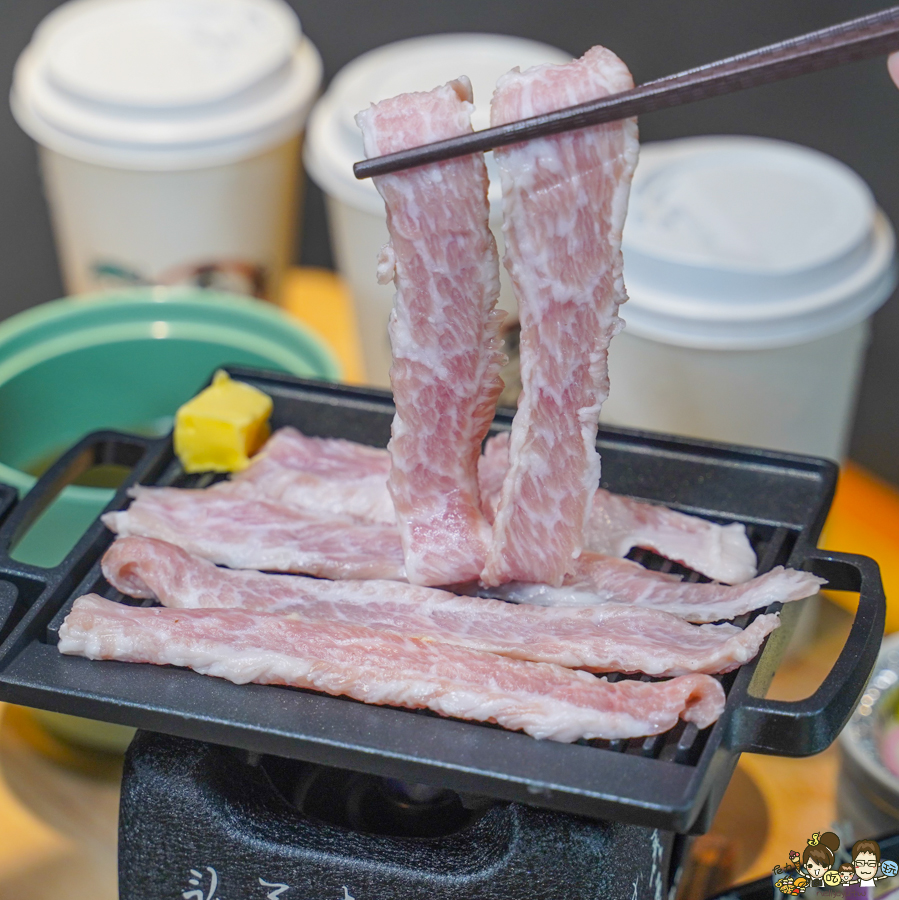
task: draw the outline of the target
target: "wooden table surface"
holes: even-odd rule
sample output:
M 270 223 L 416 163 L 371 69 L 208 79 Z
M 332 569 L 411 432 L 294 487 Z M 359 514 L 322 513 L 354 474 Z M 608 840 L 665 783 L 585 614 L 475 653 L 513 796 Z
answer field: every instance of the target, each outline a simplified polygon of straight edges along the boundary
M 28 710 L 6 706 L 0 713 L 0 900 L 113 900 L 117 897 L 116 844 L 121 758 L 110 754 L 83 751 L 53 737 L 35 722 Z

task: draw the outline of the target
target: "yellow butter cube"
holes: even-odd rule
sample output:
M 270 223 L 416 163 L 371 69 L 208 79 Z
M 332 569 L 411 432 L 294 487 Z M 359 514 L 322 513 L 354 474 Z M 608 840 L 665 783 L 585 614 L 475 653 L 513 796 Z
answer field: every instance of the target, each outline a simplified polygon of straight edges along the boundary
M 206 471 L 235 472 L 246 468 L 250 457 L 264 444 L 270 433 L 268 421 L 273 405 L 270 397 L 252 386 L 231 379 L 225 372 L 220 370 L 215 375 L 211 385 L 181 407 L 175 415 L 174 448 L 186 472 L 193 473 Z

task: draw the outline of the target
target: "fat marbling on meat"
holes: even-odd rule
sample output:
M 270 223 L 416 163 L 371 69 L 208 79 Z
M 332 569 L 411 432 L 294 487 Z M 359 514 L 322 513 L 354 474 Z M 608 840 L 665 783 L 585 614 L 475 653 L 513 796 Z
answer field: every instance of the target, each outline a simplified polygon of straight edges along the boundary
M 648 503 L 598 488 L 593 495 L 584 532 L 584 548 L 590 552 L 624 558 L 633 547 L 648 549 L 720 582 L 735 584 L 751 580 L 756 574 L 756 557 L 743 525 L 739 523 L 723 525 L 670 509 L 662 505 Z M 479 475 L 482 509 L 489 522 L 494 521 L 509 457 L 509 432 L 503 432 L 488 439 L 479 463 Z
M 105 554 L 101 569 L 111 585 L 129 596 L 155 599 L 169 608 L 233 608 L 286 615 L 298 614 L 307 619 L 364 625 L 527 660 L 603 672 L 641 672 L 656 676 L 671 676 L 696 672 L 714 674 L 732 670 L 755 657 L 765 637 L 780 624 L 777 615 L 760 615 L 744 630 L 729 624 L 697 626 L 664 612 L 611 604 L 593 609 L 552 609 L 511 604 L 499 600 L 457 595 L 433 588 L 388 581 L 338 581 L 223 569 L 162 541 L 143 538 L 119 538 Z
M 387 480 L 390 470 L 390 459 L 386 450 L 342 439 L 307 436 L 295 428 L 285 426 L 275 432 L 245 470 L 234 475 L 231 480 L 217 483 L 210 489 L 224 493 L 231 492 L 249 497 L 260 495 L 281 503 L 326 513 L 355 516 L 366 521 L 396 524 L 396 514 L 387 487 Z
M 625 120 L 540 138 L 494 151 L 503 183 L 505 260 L 518 299 L 521 324 L 520 352 L 522 391 L 511 434 L 510 468 L 505 477 L 493 530 L 494 540 L 481 578 L 493 586 L 514 580 L 559 585 L 582 548 L 590 501 L 599 483 L 600 463 L 595 447 L 599 413 L 608 392 L 607 352 L 610 340 L 621 328 L 617 307 L 626 299 L 622 274 L 621 237 L 638 146 L 636 120 Z M 594 47 L 573 63 L 510 72 L 499 80 L 490 111 L 493 125 L 500 125 L 633 88 L 633 80 L 625 64 L 606 48 Z
M 676 575 L 649 570 L 630 560 L 583 552 L 561 587 L 535 584 L 511 583 L 491 589 L 494 595 L 514 602 L 563 607 L 599 606 L 605 603 L 629 604 L 635 607 L 663 610 L 690 622 L 711 622 L 733 618 L 753 610 L 767 608 L 770 604 L 796 601 L 814 595 L 826 581 L 808 572 L 778 566 L 750 581 L 734 585 L 686 582 Z
M 403 554 L 396 526 L 362 521 L 356 518 L 294 507 L 263 498 L 213 490 L 139 487 L 132 489 L 133 502 L 126 510 L 108 513 L 102 519 L 117 535 L 155 538 L 178 546 L 190 553 L 231 568 L 307 574 L 330 579 L 386 579 L 404 582 Z M 779 567 L 750 581 L 735 586 L 681 582 L 678 577 L 651 571 L 631 561 L 585 552 L 574 563 L 562 587 L 514 582 L 491 589 L 497 597 L 541 606 L 595 606 L 610 602 L 663 610 L 691 621 L 717 621 L 777 602 L 796 600 L 813 594 L 823 581 L 808 573 Z
M 305 573 L 326 578 L 371 578 L 404 579 L 403 554 L 395 525 L 363 522 L 350 516 L 316 512 L 290 506 L 267 499 L 212 490 L 136 487 L 131 490 L 132 502 L 126 510 L 107 513 L 102 518 L 109 529 L 120 536 L 137 536 L 155 538 L 175 544 L 196 555 L 229 567 Z
M 721 684 L 709 675 L 684 675 L 664 682 L 620 681 L 612 683 L 591 674 L 546 663 L 527 662 L 353 624 L 307 621 L 297 618 L 233 609 L 196 609 L 138 608 L 110 601 L 93 594 L 78 598 L 59 630 L 59 652 L 88 658 L 178 666 L 235 682 L 285 685 L 347 696 L 367 703 L 430 709 L 442 715 L 495 723 L 510 729 L 519 729 L 536 738 L 568 742 L 584 738 L 618 739 L 661 733 L 673 727 L 680 718 L 704 728 L 718 719 L 726 702 Z
M 373 179 L 385 202 L 390 243 L 384 250 L 380 279 L 393 278 L 397 290 L 389 323 L 393 360 L 390 375 L 396 409 L 389 449 L 393 461 L 388 483 L 396 511 L 409 581 L 423 585 L 446 584 L 475 579 L 483 566 L 492 531 L 480 512 L 476 463 L 502 387 L 499 371 L 505 360 L 498 335 L 503 314 L 494 308 L 500 290 L 496 244 L 488 226 L 487 175 L 483 154 L 475 154 Z M 372 157 L 471 132 L 472 90 L 466 77 L 428 92 L 406 94 L 376 103 L 358 115 L 366 154 Z
M 392 524 L 397 519 L 387 487 L 390 462 L 388 451 L 352 441 L 303 435 L 295 428 L 287 427 L 277 430 L 247 468 L 228 481 L 215 484 L 210 490 L 249 497 L 258 496 L 318 513 L 355 516 L 364 521 Z M 713 579 L 731 584 L 748 580 L 756 574 L 756 559 L 742 524 L 721 525 L 659 505 L 597 489 L 593 497 L 585 533 L 585 549 L 598 553 L 624 557 L 632 547 L 643 547 L 685 565 Z M 489 437 L 477 464 L 481 508 L 487 521 L 492 525 L 508 465 L 508 431 Z

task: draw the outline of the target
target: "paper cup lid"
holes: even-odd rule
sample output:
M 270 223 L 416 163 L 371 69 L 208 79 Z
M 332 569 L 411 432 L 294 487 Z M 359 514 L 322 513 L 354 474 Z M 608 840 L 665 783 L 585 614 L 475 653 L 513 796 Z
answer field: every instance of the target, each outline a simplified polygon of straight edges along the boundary
M 305 163 L 310 175 L 326 192 L 353 207 L 382 216 L 385 207 L 370 178 L 359 182 L 352 173 L 352 164 L 364 158 L 361 133 L 353 118 L 372 103 L 406 92 L 430 90 L 464 74 L 472 81 L 475 108 L 471 123 L 476 130 L 488 127 L 490 102 L 498 78 L 514 67 L 526 68 L 543 63 L 563 63 L 572 59 L 569 53 L 545 44 L 517 37 L 471 33 L 427 36 L 393 43 L 364 54 L 342 68 L 311 113 L 307 129 Z M 491 199 L 499 196 L 499 179 L 493 173 L 492 154 L 487 156 L 491 180 Z
M 784 142 L 752 137 L 695 138 L 644 145 L 634 179 L 623 241 L 626 285 L 630 299 L 623 311 L 629 333 L 670 344 L 721 349 L 774 347 L 806 342 L 846 328 L 868 316 L 888 298 L 895 285 L 893 230 L 863 180 L 847 166 L 815 150 Z
M 62 153 L 93 162 L 139 168 L 209 165 L 258 152 L 299 131 L 321 81 L 321 60 L 312 44 L 302 37 L 298 18 L 282 0 L 75 0 L 60 7 L 41 23 L 17 65 L 10 99 L 18 123 L 40 143 Z

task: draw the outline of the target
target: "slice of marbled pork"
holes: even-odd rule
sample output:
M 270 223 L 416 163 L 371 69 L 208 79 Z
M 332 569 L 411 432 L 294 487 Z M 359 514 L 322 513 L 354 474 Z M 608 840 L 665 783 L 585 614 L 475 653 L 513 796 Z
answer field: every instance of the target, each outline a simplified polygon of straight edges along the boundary
M 247 497 L 211 489 L 199 490 L 171 488 L 136 487 L 131 490 L 132 501 L 128 509 L 104 514 L 103 521 L 110 530 L 122 537 L 137 536 L 154 538 L 174 544 L 193 554 L 230 568 L 298 572 L 326 578 L 379 578 L 401 580 L 405 578 L 402 549 L 395 525 L 364 522 L 350 516 L 316 512 L 253 496 Z
M 388 581 L 338 581 L 223 569 L 162 541 L 143 538 L 119 538 L 106 553 L 101 564 L 106 579 L 121 592 L 139 598 L 153 598 L 169 608 L 233 608 L 286 615 L 297 614 L 307 619 L 360 624 L 515 658 L 601 672 L 641 672 L 656 676 L 672 676 L 696 672 L 712 674 L 730 671 L 755 657 L 764 638 L 780 623 L 776 615 L 760 615 L 744 630 L 728 624 L 697 626 L 660 611 L 610 604 L 594 609 L 552 609 L 511 604 L 499 600 L 457 595 L 433 588 Z
M 649 570 L 630 560 L 583 552 L 560 587 L 536 584 L 510 583 L 489 589 L 492 595 L 514 602 L 559 607 L 600 606 L 606 603 L 629 604 L 634 607 L 662 610 L 691 622 L 701 623 L 733 618 L 753 610 L 767 608 L 770 604 L 796 601 L 814 595 L 826 581 L 808 572 L 778 566 L 746 582 L 736 585 L 684 582 L 680 576 Z
M 117 535 L 155 538 L 175 545 L 194 555 L 231 568 L 307 574 L 330 579 L 384 579 L 404 582 L 403 555 L 396 527 L 293 507 L 265 499 L 201 490 L 139 487 L 132 489 L 133 502 L 126 510 L 108 513 L 102 519 Z M 490 589 L 496 597 L 541 606 L 596 606 L 611 602 L 663 610 L 693 622 L 719 621 L 777 602 L 787 602 L 812 595 L 823 582 L 812 574 L 780 567 L 740 585 L 682 583 L 678 577 L 649 570 L 628 560 L 583 552 L 561 587 L 514 582 Z
M 391 463 L 386 450 L 346 440 L 308 436 L 288 426 L 275 432 L 247 469 L 227 481 L 214 485 L 210 490 L 249 497 L 258 496 L 296 507 L 383 524 L 395 524 L 396 514 L 386 485 Z M 733 584 L 751 579 L 756 574 L 755 556 L 742 524 L 723 525 L 600 489 L 594 494 L 585 532 L 585 549 L 598 553 L 623 557 L 634 547 L 643 547 L 682 564 L 718 581 Z M 489 438 L 477 463 L 481 509 L 492 525 L 508 465 L 508 431 Z
M 664 506 L 640 501 L 599 488 L 593 494 L 584 532 L 584 548 L 590 552 L 624 558 L 633 547 L 645 548 L 684 565 L 716 581 L 732 585 L 748 581 L 756 575 L 756 557 L 743 525 L 738 523 L 723 525 L 672 510 Z M 482 510 L 490 522 L 494 522 L 509 458 L 509 433 L 505 432 L 488 438 L 479 465 L 479 474 Z
M 447 584 L 475 579 L 483 567 L 492 533 L 480 510 L 477 477 L 477 460 L 503 384 L 498 374 L 504 361 L 498 333 L 503 314 L 494 308 L 500 290 L 496 245 L 488 225 L 487 172 L 481 153 L 374 178 L 376 186 L 385 201 L 390 242 L 385 249 L 379 273 L 382 282 L 393 278 L 397 290 L 389 325 L 393 359 L 390 375 L 396 409 L 389 446 L 392 464 L 388 482 L 396 511 L 409 582 L 426 585 Z M 428 92 L 406 94 L 376 103 L 356 117 L 370 158 L 470 132 L 471 86 L 465 77 Z
M 622 273 L 621 239 L 631 179 L 639 151 L 635 119 L 571 131 L 494 151 L 503 180 L 505 260 L 517 296 L 521 323 L 521 396 L 511 432 L 510 467 L 505 477 L 493 530 L 493 541 L 481 579 L 491 586 L 514 580 L 560 585 L 583 546 L 585 525 L 599 478 L 600 460 L 595 448 L 599 412 L 608 392 L 607 352 L 610 340 L 621 328 L 617 307 L 626 299 Z M 492 124 L 499 125 L 620 92 L 634 85 L 625 63 L 603 47 L 594 47 L 579 60 L 560 66 L 541 65 L 523 72 L 513 70 L 499 80 L 491 108 Z
M 211 490 L 250 497 L 261 496 L 289 505 L 342 516 L 350 515 L 366 521 L 392 525 L 396 523 L 396 513 L 386 484 L 390 469 L 390 457 L 386 450 L 347 440 L 307 436 L 291 426 L 276 431 L 246 469 L 226 481 L 214 485 Z
M 687 675 L 660 682 L 625 680 L 612 683 L 591 674 L 546 663 L 528 662 L 354 624 L 313 622 L 297 618 L 233 609 L 196 609 L 136 608 L 91 595 L 78 598 L 59 631 L 59 652 L 96 659 L 178 666 L 235 682 L 286 685 L 346 696 L 366 703 L 429 709 L 442 715 L 495 723 L 509 729 L 520 729 L 536 738 L 568 742 L 584 738 L 620 739 L 655 734 L 670 730 L 680 718 L 704 728 L 716 720 L 724 709 L 725 697 L 721 684 L 709 675 Z

